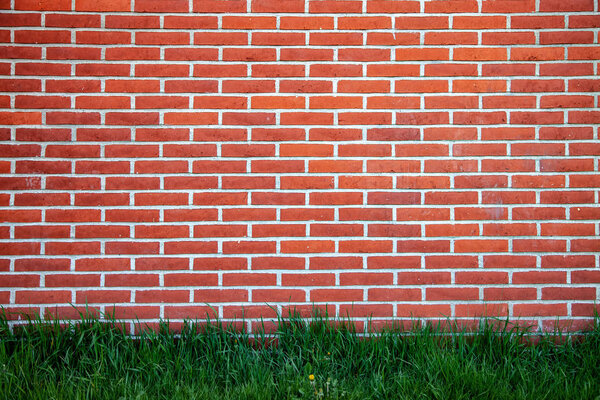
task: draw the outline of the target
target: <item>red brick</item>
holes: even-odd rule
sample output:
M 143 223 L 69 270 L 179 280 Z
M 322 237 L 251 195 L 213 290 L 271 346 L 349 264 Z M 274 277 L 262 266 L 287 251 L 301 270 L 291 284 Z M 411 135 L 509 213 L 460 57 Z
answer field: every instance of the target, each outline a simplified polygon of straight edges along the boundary
M 537 292 L 536 288 L 524 288 L 505 287 L 501 288 L 484 288 L 484 301 L 510 301 L 533 300 L 537 300 Z
M 401 317 L 412 318 L 448 318 L 451 314 L 451 309 L 449 304 L 399 304 L 397 307 L 397 316 Z
M 305 195 L 302 193 L 274 193 L 254 192 L 252 195 L 251 203 L 258 205 L 305 205 Z
M 173 241 L 169 242 L 166 242 L 164 246 L 164 254 L 188 254 L 190 253 L 205 254 L 215 253 L 218 247 L 216 242 L 196 241 Z
M 513 311 L 515 316 L 567 316 L 567 307 L 564 303 L 562 304 L 515 304 L 513 307 Z
M 260 289 L 256 290 L 253 290 L 252 295 L 253 301 L 260 302 L 303 302 L 306 298 L 305 290 L 279 289 Z
M 311 273 L 309 274 L 283 274 L 281 278 L 282 286 L 333 286 L 335 283 L 335 275 L 331 274 L 319 274 Z
M 479 300 L 479 291 L 477 288 L 465 287 L 454 287 L 450 288 L 426 288 L 426 299 L 431 301 L 452 300 Z
M 106 92 L 120 93 L 127 92 L 159 92 L 159 82 L 156 80 L 115 80 L 107 79 L 105 83 Z
M 339 109 L 348 108 L 362 108 L 363 101 L 361 97 L 355 96 L 320 96 L 316 97 L 310 97 L 310 109 L 324 109 L 341 108 Z
M 303 225 L 283 225 L 253 225 L 252 230 L 252 237 L 301 237 L 306 236 L 306 227 Z
M 159 216 L 159 210 L 125 210 L 118 209 L 114 210 L 106 210 L 105 220 L 115 222 L 158 222 Z
M 111 307 L 110 312 L 106 313 L 111 317 L 117 319 L 156 319 L 160 314 L 160 307 L 156 306 L 118 306 L 114 307 Z
M 400 240 L 397 244 L 397 252 L 416 253 L 428 252 L 439 253 L 444 252 L 448 252 L 450 247 L 450 242 L 447 240 Z
M 564 49 L 559 47 L 545 47 L 543 48 L 515 48 L 511 50 L 511 60 L 516 61 L 539 61 L 556 60 L 560 60 L 564 58 Z
M 575 303 L 573 304 L 572 305 L 572 315 L 577 316 L 585 316 L 590 317 L 594 316 L 598 314 L 598 306 L 594 304 L 586 303 Z
M 393 251 L 393 242 L 390 240 L 345 240 L 339 242 L 339 253 L 389 253 Z
M 14 197 L 14 206 L 61 206 L 70 205 L 70 197 L 68 193 L 47 193 L 43 194 L 35 193 L 17 193 Z M 35 212 L 30 215 L 35 215 L 35 217 L 39 222 L 41 213 Z M 18 215 L 20 211 L 12 210 L 8 215 Z
M 489 45 L 496 45 L 535 44 L 535 36 L 533 32 L 484 32 L 482 36 L 482 44 Z
M 406 272 L 402 271 L 398 273 L 398 285 L 447 285 L 451 283 L 451 272 Z
M 126 12 L 130 11 L 131 4 L 131 0 L 116 0 L 104 1 L 101 3 L 91 0 L 75 0 L 75 11 L 86 11 L 109 12 Z
M 160 270 L 183 270 L 189 268 L 189 261 L 184 258 L 170 258 L 162 257 L 158 258 L 150 257 L 146 257 L 142 258 L 135 259 L 135 270 L 143 271 Z
M 258 257 L 253 257 L 251 266 L 253 270 L 279 269 L 294 270 L 305 269 L 305 261 L 303 257 Z
M 331 45 L 340 46 L 342 45 L 347 46 L 355 46 L 362 45 L 363 41 L 363 34 L 358 32 L 335 32 L 333 33 L 317 32 L 310 33 L 309 44 L 315 46 L 333 46 Z
M 155 242 L 108 242 L 105 244 L 106 254 L 158 254 L 159 250 L 159 243 Z
M 45 281 L 45 287 L 55 287 L 59 288 L 70 287 L 95 287 L 99 286 L 100 282 L 100 275 L 96 274 L 55 274 L 46 276 Z
M 363 289 L 314 289 L 310 291 L 310 302 L 329 302 L 352 301 L 363 301 Z
M 496 284 L 508 284 L 508 273 L 504 272 L 490 271 L 472 271 L 467 272 L 457 272 L 455 275 L 455 280 L 457 284 L 475 284 L 479 285 Z M 484 298 L 486 295 L 485 288 L 484 290 Z
M 499 219 L 507 219 L 507 209 L 502 207 L 488 208 L 462 207 L 457 207 L 455 210 L 456 220 L 485 220 L 490 219 L 494 220 Z M 459 204 L 466 201 L 465 193 L 459 193 L 455 196 L 452 196 L 457 200 L 452 200 Z M 444 193 L 436 193 L 429 196 L 432 203 L 437 204 Z M 468 200 L 472 202 L 474 200 Z
M 251 73 L 251 77 L 303 77 L 305 74 L 305 67 L 301 65 L 291 65 L 281 66 L 275 65 L 257 64 L 252 66 Z
M 498 303 L 488 303 L 484 304 L 457 304 L 455 310 L 456 317 L 474 317 L 478 318 L 485 317 L 505 317 L 509 315 L 508 310 L 508 305 L 505 303 L 496 304 Z
M 193 270 L 241 270 L 246 269 L 247 263 L 245 258 L 231 257 L 224 257 L 214 258 L 207 257 L 203 258 L 195 258 L 193 264 Z
M 71 292 L 66 290 L 37 290 L 35 291 L 16 291 L 15 296 L 15 304 L 43 304 L 45 303 L 52 304 L 69 303 L 71 300 Z
M 365 62 L 370 61 L 390 61 L 390 50 L 386 49 L 357 49 L 349 48 L 347 49 L 340 49 L 338 52 L 338 59 L 341 61 L 361 61 Z
M 535 268 L 536 264 L 535 257 L 530 256 L 508 255 L 488 255 L 483 257 L 484 268 Z
M 41 113 L 37 112 L 0 112 L 0 124 L 7 125 L 39 125 L 41 122 Z
M 541 12 L 548 12 L 569 11 L 573 12 L 588 11 L 594 11 L 594 0 L 574 0 L 566 3 L 556 0 L 541 0 L 539 7 Z
M 571 250 L 575 252 L 597 252 L 600 247 L 600 240 L 594 239 L 577 239 L 571 241 Z
M 282 48 L 280 51 L 280 61 L 333 61 L 333 49 L 319 49 L 297 48 Z M 267 61 L 261 59 L 259 60 L 248 60 L 251 61 Z M 240 49 L 235 49 L 236 53 L 240 51 Z M 274 50 L 273 48 L 268 50 Z M 272 57 L 275 59 L 275 56 Z
M 538 233 L 535 224 L 529 223 L 505 223 L 501 224 L 495 223 L 490 223 L 488 224 L 484 224 L 483 229 L 483 234 L 487 236 L 534 236 Z
M 135 196 L 134 204 L 140 206 L 159 205 L 188 205 L 188 199 L 189 197 L 187 193 L 170 193 L 166 194 L 158 193 L 136 193 Z
M 303 97 L 291 96 L 285 96 L 287 97 L 279 96 L 275 97 L 265 96 L 256 96 L 252 98 L 252 108 L 255 109 L 296 109 L 294 108 L 303 109 L 304 107 L 305 101 Z
M 193 0 L 193 10 L 191 10 L 195 12 L 208 13 L 233 13 L 246 12 L 246 0 Z
M 453 92 L 480 93 L 498 92 L 502 92 L 506 91 L 506 81 L 502 80 L 457 80 L 453 82 Z
M 78 31 L 76 35 L 76 44 L 131 44 L 131 35 L 129 32 L 113 31 Z
M 472 253 L 477 252 L 504 252 L 508 251 L 508 240 L 455 240 L 455 252 L 468 252 Z
M 596 300 L 596 287 L 544 287 L 542 290 L 542 300 Z
M 78 290 L 76 293 L 76 302 L 80 304 L 87 303 L 93 304 L 102 303 L 114 304 L 117 303 L 125 303 L 130 301 L 131 295 L 130 290 Z
M 512 278 L 512 284 L 529 284 L 562 283 L 566 283 L 566 272 L 552 271 L 529 271 L 525 272 L 514 272 Z
M 243 254 L 247 253 L 256 254 L 275 253 L 276 247 L 275 242 L 261 241 L 239 241 L 235 242 L 223 242 L 223 254 Z
M 401 48 L 395 50 L 395 56 L 397 61 L 429 61 L 433 60 L 440 61 L 449 60 L 449 52 L 447 49 L 439 48 Z
M 458 48 L 454 50 L 453 57 L 454 60 L 465 61 L 502 61 L 507 59 L 507 53 L 505 48 L 496 48 L 478 47 L 473 48 Z M 514 51 L 515 49 L 511 50 Z
M 271 286 L 275 285 L 276 279 L 276 275 L 271 273 L 227 273 L 223 275 L 223 286 Z
M 599 212 L 598 209 L 591 207 L 575 207 L 570 210 L 571 216 L 570 214 L 571 219 L 576 220 L 597 219 L 600 214 L 600 210 Z M 560 204 L 563 201 L 558 200 Z M 556 204 L 553 201 L 552 204 Z
M 135 0 L 135 6 L 134 11 L 139 12 L 167 12 L 171 13 L 178 12 L 189 12 L 189 2 L 185 0 Z
M 483 98 L 483 108 L 536 108 L 536 98 L 533 96 L 517 96 L 512 95 L 508 96 L 487 96 Z
M 360 65 L 346 64 L 337 64 L 333 65 L 329 64 L 312 64 L 310 67 L 310 77 L 353 77 L 362 76 L 362 68 Z
M 426 226 L 425 231 L 427 237 L 441 237 L 464 236 L 479 236 L 479 229 L 478 225 L 472 224 L 457 224 L 453 225 L 441 224 L 432 224 Z
M 329 253 L 334 252 L 334 241 L 320 240 L 298 240 L 296 241 L 285 241 L 281 242 L 281 253 Z
M 276 29 L 276 18 L 269 16 L 222 16 L 222 24 L 224 29 L 242 29 L 246 30 L 253 29 Z
M 22 287 L 40 287 L 40 276 L 38 275 L 26 274 L 28 275 L 21 274 L 17 275 L 0 275 L 0 287 L 6 288 L 7 287 L 19 288 Z
M 566 256 L 560 255 L 546 255 L 542 257 L 542 268 L 595 268 L 595 261 L 593 256 L 581 255 L 570 255 Z
M 476 45 L 478 41 L 476 32 L 425 32 L 425 45 Z
M 125 226 L 105 225 L 80 225 L 76 227 L 75 236 L 78 238 L 87 238 L 91 239 L 96 238 L 126 238 L 130 237 L 130 231 L 129 227 Z
M 306 41 L 304 33 L 271 32 L 254 32 L 252 35 L 252 45 L 259 46 L 279 46 L 286 45 L 284 46 L 304 45 Z
M 193 45 L 217 45 L 221 46 L 226 45 L 248 45 L 248 34 L 240 32 L 195 32 L 193 38 Z
M 187 226 L 176 225 L 168 226 L 163 225 L 159 226 L 148 225 L 148 226 L 139 225 L 135 227 L 135 234 L 134 232 L 136 238 L 180 238 L 189 236 L 189 227 Z
M 28 59 L 41 60 L 41 49 L 35 47 L 13 46 L 5 46 L 0 48 L 0 54 L 3 58 L 8 59 Z M 30 39 L 26 36 L 20 39 L 20 43 L 31 43 Z M 47 53 L 47 59 L 57 59 L 53 57 L 53 50 Z M 62 49 L 52 47 L 51 49 Z M 69 43 L 68 41 L 65 43 Z M 94 52 L 96 51 L 94 48 Z
M 476 29 L 505 29 L 507 24 L 507 20 L 505 16 L 483 16 L 457 16 L 453 19 L 453 23 L 452 28 L 457 29 L 467 29 L 471 30 Z
M 130 260 L 127 258 L 78 258 L 75 263 L 75 267 L 77 271 L 124 271 L 130 269 Z
M 541 219 L 545 220 L 556 219 L 565 219 L 565 209 L 560 207 L 517 207 L 513 209 L 513 220 L 537 220 Z
M 310 269 L 320 270 L 339 269 L 362 269 L 362 260 L 360 257 L 342 256 L 335 256 L 333 257 L 310 257 Z
M 287 208 L 281 210 L 281 221 L 308 221 L 312 220 L 323 221 L 330 221 L 334 219 L 334 210 L 332 209 L 306 208 L 307 209 L 295 208 Z
M 91 254 L 95 255 L 100 254 L 100 242 L 47 242 L 45 245 L 45 250 L 46 254 L 53 255 L 74 255 Z
M 185 303 L 189 301 L 190 296 L 190 292 L 187 290 L 166 290 L 163 289 L 159 290 L 136 290 L 135 295 L 136 303 Z
M 177 209 L 173 210 L 164 210 L 164 220 L 168 222 L 196 221 L 216 221 L 218 218 L 218 211 L 215 209 L 182 209 L 178 210 Z
M 253 176 L 255 177 L 231 176 L 227 176 L 222 178 L 222 185 L 224 189 L 275 189 L 275 177 L 261 177 Z
M 131 15 L 105 15 L 105 27 L 113 29 L 151 29 L 160 27 L 160 18 L 157 16 Z
M 71 2 L 68 0 L 16 0 L 14 5 L 14 9 L 17 10 L 45 11 L 71 11 Z
M 275 0 L 247 0 L 251 2 L 251 11 L 259 13 L 303 13 L 305 8 L 304 5 L 305 4 L 304 0 L 289 0 L 282 2 Z
M 365 317 L 369 318 L 378 317 L 389 317 L 393 315 L 393 305 L 389 304 L 363 304 L 359 305 L 355 304 L 350 304 L 346 305 L 342 304 L 340 307 L 340 314 L 344 315 L 350 318 L 356 318 Z
M 446 81 L 435 80 L 421 81 L 405 80 L 395 81 L 395 93 L 431 93 L 444 92 L 448 91 L 448 82 Z
M 571 272 L 571 283 L 600 283 L 600 276 L 596 270 L 580 270 Z M 557 282 L 560 283 L 565 283 L 563 282 Z

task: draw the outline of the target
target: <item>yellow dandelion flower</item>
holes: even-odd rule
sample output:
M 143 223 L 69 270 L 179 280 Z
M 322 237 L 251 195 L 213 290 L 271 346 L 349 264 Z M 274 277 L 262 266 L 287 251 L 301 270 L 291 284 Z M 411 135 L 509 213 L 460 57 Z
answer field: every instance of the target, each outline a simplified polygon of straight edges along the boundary
M 315 377 L 313 374 L 310 374 L 308 378 L 309 378 L 310 381 L 314 381 Z

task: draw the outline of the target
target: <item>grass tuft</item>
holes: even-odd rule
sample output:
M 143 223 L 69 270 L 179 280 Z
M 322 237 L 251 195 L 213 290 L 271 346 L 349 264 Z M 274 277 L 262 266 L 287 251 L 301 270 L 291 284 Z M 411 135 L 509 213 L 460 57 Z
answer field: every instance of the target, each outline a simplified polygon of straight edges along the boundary
M 125 324 L 114 319 L 100 319 L 96 316 L 83 314 L 77 323 L 32 319 L 20 326 L 11 327 L 5 315 L 0 315 L 0 397 L 10 399 L 338 399 L 600 399 L 600 325 L 597 318 L 594 326 L 582 335 L 557 338 L 555 334 L 541 334 L 533 344 L 526 329 L 493 320 L 482 320 L 479 329 L 470 331 L 433 325 L 414 324 L 411 331 L 390 327 L 366 337 L 355 330 L 348 320 L 335 319 L 317 312 L 313 318 L 307 319 L 293 313 L 287 318 L 278 317 L 276 334 L 270 336 L 263 331 L 253 336 L 239 330 L 239 326 L 214 320 L 186 322 L 176 334 L 165 321 L 156 329 L 143 330 L 135 337 L 128 334 Z

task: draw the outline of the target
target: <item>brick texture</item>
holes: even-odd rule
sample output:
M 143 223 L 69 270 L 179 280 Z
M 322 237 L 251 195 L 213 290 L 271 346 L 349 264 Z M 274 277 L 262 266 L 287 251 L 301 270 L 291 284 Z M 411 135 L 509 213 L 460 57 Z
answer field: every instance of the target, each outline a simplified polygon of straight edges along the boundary
M 203 318 L 208 311 L 224 319 L 245 316 L 251 321 L 274 314 L 267 304 L 285 314 L 289 305 L 305 311 L 314 305 L 363 323 L 369 316 L 380 322 L 418 318 L 469 320 L 484 315 L 518 318 L 544 330 L 554 327 L 556 317 L 580 327 L 592 318 L 600 294 L 599 157 L 599 3 L 592 0 L 168 0 L 14 0 L 0 2 L 0 300 L 8 311 L 32 311 L 47 316 L 75 317 L 69 303 L 148 322 L 164 319 Z

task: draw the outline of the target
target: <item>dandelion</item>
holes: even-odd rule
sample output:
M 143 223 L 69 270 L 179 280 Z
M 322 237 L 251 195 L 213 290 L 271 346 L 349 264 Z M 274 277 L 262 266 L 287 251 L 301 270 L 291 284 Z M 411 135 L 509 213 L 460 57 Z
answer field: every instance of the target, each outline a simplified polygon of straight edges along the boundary
M 315 379 L 315 376 L 312 374 L 311 373 L 308 377 L 311 385 L 312 385 L 314 392 L 315 396 L 319 395 L 318 394 L 314 379 Z

